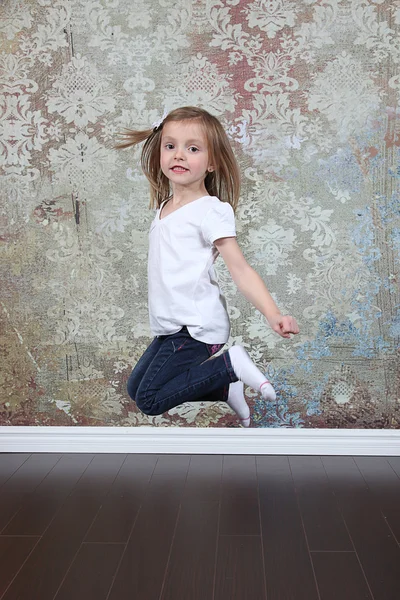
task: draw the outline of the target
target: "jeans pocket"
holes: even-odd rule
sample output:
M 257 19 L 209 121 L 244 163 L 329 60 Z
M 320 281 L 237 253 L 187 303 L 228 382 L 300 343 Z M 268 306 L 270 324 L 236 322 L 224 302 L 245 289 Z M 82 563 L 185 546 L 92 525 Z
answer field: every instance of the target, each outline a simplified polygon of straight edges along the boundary
M 188 340 L 186 340 L 182 343 L 177 344 L 173 340 L 171 341 L 173 346 L 174 352 L 175 353 L 179 351 L 187 344 Z

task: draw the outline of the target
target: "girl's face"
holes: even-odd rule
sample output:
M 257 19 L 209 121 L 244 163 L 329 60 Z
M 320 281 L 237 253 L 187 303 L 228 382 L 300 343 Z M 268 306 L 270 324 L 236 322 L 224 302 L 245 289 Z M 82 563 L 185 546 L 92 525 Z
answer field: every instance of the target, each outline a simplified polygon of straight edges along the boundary
M 175 186 L 188 188 L 194 191 L 205 191 L 204 180 L 208 171 L 212 171 L 213 167 L 210 163 L 207 141 L 201 126 L 197 121 L 170 122 L 165 124 L 162 131 L 160 159 L 160 165 L 163 173 L 170 180 L 173 190 Z

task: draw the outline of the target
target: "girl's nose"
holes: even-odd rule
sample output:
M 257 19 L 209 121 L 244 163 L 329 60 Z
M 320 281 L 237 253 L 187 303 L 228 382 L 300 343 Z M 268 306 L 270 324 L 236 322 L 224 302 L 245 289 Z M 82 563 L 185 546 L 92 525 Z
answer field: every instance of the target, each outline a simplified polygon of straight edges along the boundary
M 175 151 L 175 159 L 180 160 L 184 158 L 184 155 L 182 149 L 178 148 L 176 148 Z

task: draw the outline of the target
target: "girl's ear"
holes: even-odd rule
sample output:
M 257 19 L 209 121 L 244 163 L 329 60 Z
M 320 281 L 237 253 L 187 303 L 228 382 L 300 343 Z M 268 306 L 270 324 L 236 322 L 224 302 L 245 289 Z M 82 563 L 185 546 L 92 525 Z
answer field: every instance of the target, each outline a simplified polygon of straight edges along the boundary
M 214 167 L 211 165 L 210 165 L 207 170 L 209 171 L 207 172 L 211 172 L 210 173 L 214 171 Z

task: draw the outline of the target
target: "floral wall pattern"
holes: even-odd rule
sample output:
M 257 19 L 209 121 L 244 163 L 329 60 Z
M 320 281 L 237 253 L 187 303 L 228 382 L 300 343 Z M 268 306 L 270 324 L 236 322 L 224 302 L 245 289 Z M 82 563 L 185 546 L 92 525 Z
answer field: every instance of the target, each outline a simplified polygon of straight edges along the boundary
M 238 240 L 248 260 L 264 278 L 281 308 L 297 317 L 303 332 L 290 342 L 272 334 L 261 315 L 240 296 L 220 260 L 217 268 L 233 322 L 230 343 L 241 342 L 276 385 L 279 400 L 269 406 L 248 389 L 256 427 L 325 427 L 400 428 L 399 296 L 400 244 L 399 158 L 400 136 L 400 4 L 391 0 L 66 0 L 4 0 L 0 7 L 1 280 L 0 305 L 1 382 L 0 421 L 2 425 L 238 426 L 230 409 L 222 405 L 186 404 L 160 417 L 143 416 L 124 392 L 127 376 L 150 340 L 146 300 L 147 233 L 153 214 L 148 208 L 148 187 L 138 165 L 138 150 L 117 151 L 112 147 L 122 127 L 148 127 L 167 110 L 187 104 L 202 106 L 220 118 L 228 132 L 241 166 L 244 186 L 237 216 Z

